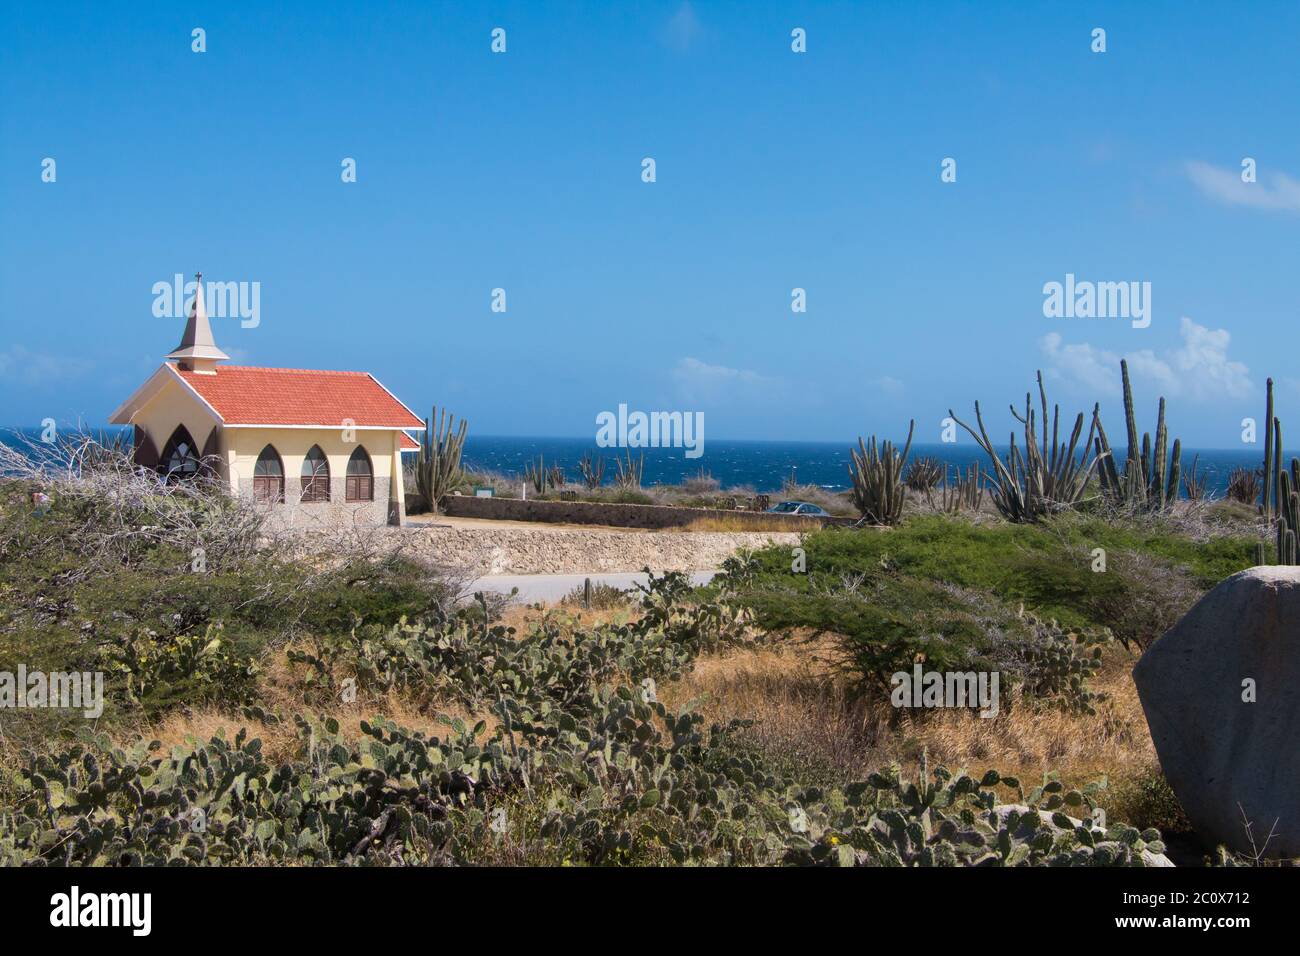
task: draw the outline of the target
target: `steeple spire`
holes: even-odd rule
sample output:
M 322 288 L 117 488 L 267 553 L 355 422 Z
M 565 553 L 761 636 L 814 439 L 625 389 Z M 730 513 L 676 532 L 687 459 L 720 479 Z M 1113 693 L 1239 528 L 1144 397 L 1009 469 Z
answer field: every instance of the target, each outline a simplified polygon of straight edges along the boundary
M 215 344 L 208 319 L 201 273 L 196 273 L 196 290 L 183 336 L 179 346 L 166 357 L 176 360 L 181 369 L 207 374 L 216 374 L 216 362 L 230 359 Z

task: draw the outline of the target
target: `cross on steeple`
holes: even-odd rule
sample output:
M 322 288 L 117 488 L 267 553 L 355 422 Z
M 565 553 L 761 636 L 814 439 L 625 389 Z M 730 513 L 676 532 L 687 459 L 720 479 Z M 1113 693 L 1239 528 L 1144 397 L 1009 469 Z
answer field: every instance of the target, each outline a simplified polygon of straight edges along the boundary
M 216 363 L 229 360 L 229 356 L 216 346 L 209 322 L 202 283 L 202 272 L 196 273 L 195 294 L 181 342 L 166 358 L 176 360 L 179 368 L 205 374 L 216 374 Z

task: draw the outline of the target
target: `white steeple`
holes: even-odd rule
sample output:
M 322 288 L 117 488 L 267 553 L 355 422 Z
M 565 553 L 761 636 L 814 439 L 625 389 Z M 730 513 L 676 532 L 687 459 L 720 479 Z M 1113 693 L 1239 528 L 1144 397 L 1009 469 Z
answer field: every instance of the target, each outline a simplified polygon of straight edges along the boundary
M 186 327 L 181 341 L 177 348 L 168 355 L 167 359 L 175 359 L 180 368 L 204 374 L 216 374 L 216 363 L 230 358 L 215 345 L 207 314 L 204 291 L 201 281 L 202 274 L 197 272 L 195 298 L 192 302 Z

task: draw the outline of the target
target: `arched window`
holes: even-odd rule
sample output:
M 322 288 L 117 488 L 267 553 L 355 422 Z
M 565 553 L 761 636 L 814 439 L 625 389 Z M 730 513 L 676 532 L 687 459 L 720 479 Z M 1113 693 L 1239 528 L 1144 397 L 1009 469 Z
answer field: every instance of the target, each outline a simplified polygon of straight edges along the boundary
M 347 467 L 346 478 L 346 500 L 350 502 L 365 501 L 370 501 L 374 500 L 373 475 L 372 464 L 370 458 L 362 446 L 358 445 L 350 457 Z
M 256 461 L 254 473 L 253 486 L 255 500 L 268 503 L 282 503 L 284 499 L 284 474 L 283 465 L 280 457 L 272 445 L 268 444 L 261 452 Z
M 302 487 L 301 502 L 326 502 L 330 500 L 330 475 L 328 461 L 318 445 L 313 445 L 304 459 L 301 471 L 301 481 Z
M 168 482 L 191 479 L 199 473 L 201 464 L 194 441 L 183 425 L 177 427 L 165 446 L 159 458 L 158 470 Z

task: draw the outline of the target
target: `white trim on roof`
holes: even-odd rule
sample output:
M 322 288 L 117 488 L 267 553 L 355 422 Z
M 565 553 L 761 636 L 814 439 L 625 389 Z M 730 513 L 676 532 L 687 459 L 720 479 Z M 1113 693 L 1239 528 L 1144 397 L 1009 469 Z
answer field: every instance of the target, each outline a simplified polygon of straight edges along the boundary
M 337 430 L 348 428 L 355 430 L 380 431 L 405 431 L 405 426 L 391 425 L 347 425 L 342 422 L 312 424 L 225 422 L 225 428 L 290 429 L 316 429 Z
M 164 368 L 171 373 L 175 380 L 182 384 L 186 389 L 190 391 L 209 412 L 218 424 L 225 424 L 224 420 L 218 411 L 181 375 L 174 365 L 170 363 L 165 363 Z
M 214 407 L 209 403 L 180 375 L 172 364 L 165 362 L 120 406 L 112 414 L 109 419 L 110 424 L 134 424 L 134 419 L 164 388 L 168 379 L 179 383 L 196 399 L 218 425 L 223 425 L 224 421 Z
M 129 424 L 134 416 L 133 407 L 138 411 L 161 390 L 162 384 L 159 380 L 165 374 L 163 368 L 159 367 L 109 416 L 109 423 L 122 425 Z
M 400 406 L 409 414 L 419 422 L 419 426 L 402 426 L 406 428 L 424 427 L 425 420 L 407 406 L 393 393 L 389 390 L 371 373 L 364 373 Z

